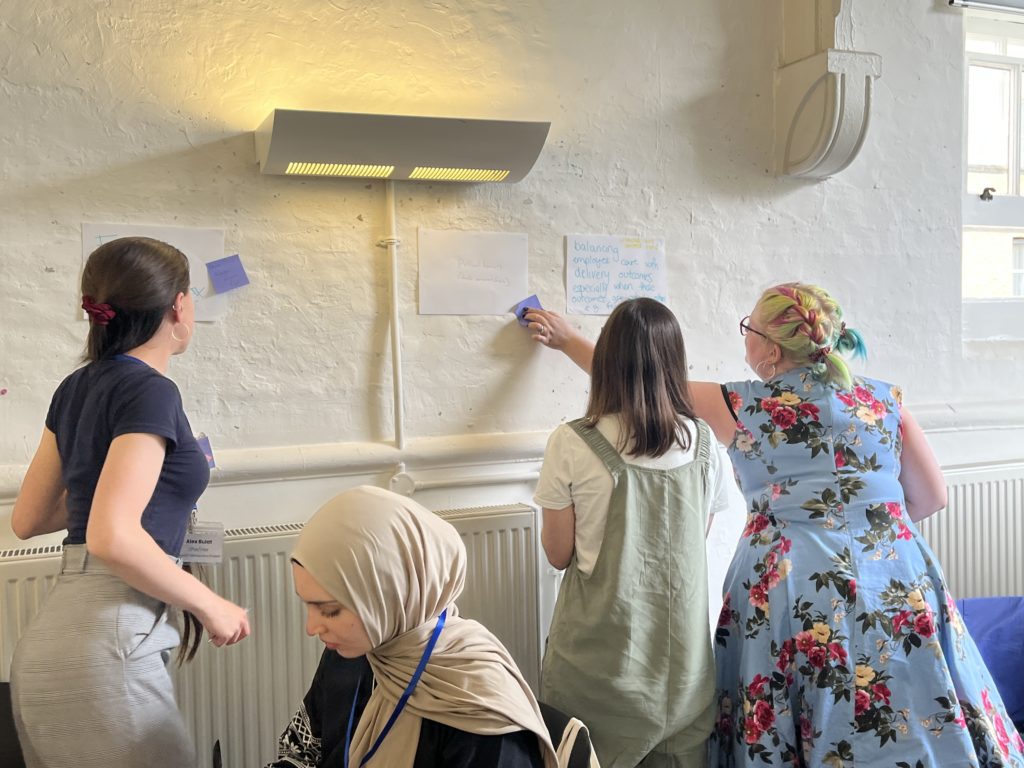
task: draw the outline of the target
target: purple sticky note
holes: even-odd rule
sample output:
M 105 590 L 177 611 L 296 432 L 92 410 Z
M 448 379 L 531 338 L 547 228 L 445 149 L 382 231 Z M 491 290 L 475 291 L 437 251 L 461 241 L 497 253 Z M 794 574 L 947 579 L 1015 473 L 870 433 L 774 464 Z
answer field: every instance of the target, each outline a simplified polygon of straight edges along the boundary
M 530 308 L 534 308 L 541 309 L 542 307 L 536 295 L 532 295 L 522 301 L 512 309 L 517 318 L 521 326 L 527 326 L 528 322 L 523 317 L 526 311 Z
M 237 254 L 206 263 L 207 269 L 210 280 L 216 292 L 221 293 L 249 284 L 249 280 L 238 254 Z
M 215 461 L 209 437 L 203 433 L 200 433 L 196 438 L 197 443 L 202 451 L 211 469 L 216 467 Z

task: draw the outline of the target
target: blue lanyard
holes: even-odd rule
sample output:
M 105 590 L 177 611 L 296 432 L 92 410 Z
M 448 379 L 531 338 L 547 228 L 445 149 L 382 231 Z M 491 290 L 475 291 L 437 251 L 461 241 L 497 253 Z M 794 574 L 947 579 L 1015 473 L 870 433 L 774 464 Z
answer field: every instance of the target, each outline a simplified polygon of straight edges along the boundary
M 416 669 L 407 687 L 397 703 L 395 708 L 373 746 L 360 762 L 360 768 L 371 759 L 396 721 L 414 690 L 424 670 L 444 626 L 446 619 L 447 609 L 439 615 L 431 637 L 426 646 Z M 344 768 L 348 768 L 350 744 L 355 711 L 361 684 L 360 676 L 353 700 L 345 736 L 344 757 Z

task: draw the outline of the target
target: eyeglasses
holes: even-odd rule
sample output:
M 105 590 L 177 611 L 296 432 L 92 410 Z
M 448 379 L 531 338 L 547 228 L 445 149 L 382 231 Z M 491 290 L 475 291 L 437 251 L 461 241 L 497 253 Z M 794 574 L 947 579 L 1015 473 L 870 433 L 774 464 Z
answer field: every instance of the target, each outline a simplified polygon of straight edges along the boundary
M 750 324 L 750 316 L 748 315 L 739 322 L 740 336 L 746 336 L 748 332 L 752 332 L 766 339 L 770 338 L 767 335 L 753 328 Z

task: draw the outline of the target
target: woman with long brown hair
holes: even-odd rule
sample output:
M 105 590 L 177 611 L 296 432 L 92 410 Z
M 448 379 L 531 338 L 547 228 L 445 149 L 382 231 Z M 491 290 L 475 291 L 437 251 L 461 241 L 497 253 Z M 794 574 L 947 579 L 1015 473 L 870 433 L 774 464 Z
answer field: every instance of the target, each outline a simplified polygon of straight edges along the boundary
M 730 505 L 730 462 L 704 422 L 696 418 L 687 390 L 685 349 L 679 325 L 668 307 L 643 297 L 621 303 L 610 316 L 594 348 L 590 397 L 586 416 L 556 429 L 549 439 L 535 500 L 543 509 L 542 543 L 551 565 L 566 570 L 554 612 L 542 669 L 541 699 L 585 721 L 602 766 L 703 766 L 714 713 L 714 660 L 708 623 L 708 584 L 704 538 L 712 515 Z
M 24 538 L 66 529 L 62 569 L 55 585 L 16 648 L 11 670 L 12 702 L 20 741 L 28 768 L 48 766 L 192 768 L 196 757 L 176 704 L 165 658 L 180 642 L 179 630 L 167 618 L 171 605 L 191 612 L 217 646 L 235 643 L 250 634 L 246 610 L 220 597 L 180 567 L 179 555 L 194 504 L 207 485 L 210 470 L 186 420 L 177 386 L 165 375 L 171 357 L 187 350 L 194 324 L 188 260 L 178 249 L 154 239 L 134 237 L 105 242 L 90 255 L 82 274 L 82 307 L 90 321 L 84 366 L 70 374 L 54 393 L 41 439 L 14 506 L 11 521 L 15 535 Z

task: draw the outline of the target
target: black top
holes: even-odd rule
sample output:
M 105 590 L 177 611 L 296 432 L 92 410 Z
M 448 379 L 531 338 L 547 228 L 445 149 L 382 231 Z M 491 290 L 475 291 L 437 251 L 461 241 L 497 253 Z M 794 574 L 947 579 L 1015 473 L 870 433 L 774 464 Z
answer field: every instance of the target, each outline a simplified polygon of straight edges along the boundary
M 361 678 L 353 728 L 354 733 L 371 692 L 373 681 L 372 671 L 365 657 L 347 659 L 330 650 L 325 650 L 302 706 L 280 738 L 278 759 L 267 768 L 336 768 L 343 765 L 345 733 L 357 686 Z M 530 731 L 519 731 L 503 735 L 489 736 L 470 733 L 423 718 L 413 768 L 534 768 L 544 765 L 537 736 Z M 374 768 L 372 759 L 366 768 Z
M 175 384 L 144 362 L 126 355 L 86 365 L 70 374 L 55 391 L 46 420 L 46 426 L 55 434 L 62 465 L 62 478 L 67 489 L 68 533 L 64 544 L 84 544 L 88 519 L 96 486 L 111 443 L 118 436 L 131 433 L 155 434 L 166 439 L 166 456 L 156 487 L 142 515 L 142 526 L 166 553 L 177 556 L 181 548 L 192 508 L 209 481 L 209 466 L 191 431 Z

